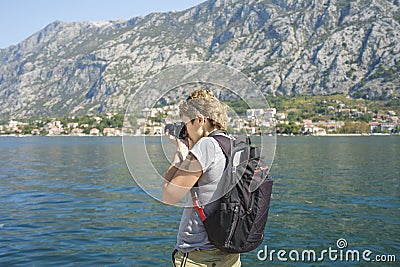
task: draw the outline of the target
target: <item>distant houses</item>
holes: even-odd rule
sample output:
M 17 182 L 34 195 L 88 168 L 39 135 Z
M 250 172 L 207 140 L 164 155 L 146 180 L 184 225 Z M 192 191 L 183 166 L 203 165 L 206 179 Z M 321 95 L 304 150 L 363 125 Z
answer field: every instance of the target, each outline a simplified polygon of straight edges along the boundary
M 332 133 L 336 132 L 345 125 L 345 122 L 341 121 L 333 121 L 335 120 L 324 121 L 312 122 L 312 120 L 303 120 L 302 130 L 302 134 L 306 135 L 310 134 L 311 135 L 325 135 L 328 133 Z
M 378 134 L 385 133 L 400 133 L 400 120 L 395 111 L 389 111 L 383 115 L 379 113 L 372 116 L 365 106 L 358 109 L 348 108 L 343 104 L 339 103 L 337 107 L 331 106 L 327 106 L 327 112 L 333 117 L 341 114 L 346 118 L 346 122 L 332 119 L 328 120 L 303 119 L 302 121 L 293 121 L 293 118 L 300 118 L 291 116 L 283 112 L 277 112 L 276 108 L 263 108 L 247 109 L 242 117 L 237 115 L 229 118 L 229 132 L 233 134 L 240 134 L 244 133 L 252 135 L 259 135 L 280 133 L 310 135 L 324 135 L 343 132 L 342 130 L 358 120 L 359 119 L 364 119 L 363 124 L 362 133 Z M 0 134 L 21 134 L 44 135 L 56 136 L 60 135 L 83 136 L 121 136 L 123 132 L 126 135 L 163 135 L 165 125 L 172 122 L 180 121 L 178 105 L 167 105 L 163 107 L 151 108 L 145 108 L 141 110 L 137 117 L 133 116 L 125 115 L 125 117 L 119 117 L 120 123 L 116 124 L 112 117 L 117 114 L 110 114 L 99 116 L 87 116 L 82 121 L 73 117 L 69 119 L 60 120 L 53 118 L 48 121 L 35 120 L 31 126 L 27 123 L 14 120 L 10 120 L 7 124 L 0 125 Z M 371 119 L 367 124 L 365 120 L 366 113 Z M 297 130 L 286 132 L 283 129 Z M 275 129 L 276 124 L 280 126 Z M 368 126 L 366 131 L 364 126 Z M 116 128 L 115 125 L 121 125 Z
M 302 133 L 302 134 L 309 135 L 326 135 L 326 131 L 325 128 L 319 127 L 310 120 L 303 120 Z
M 71 130 L 70 135 L 75 136 L 80 136 L 85 135 L 84 133 L 84 129 L 79 128 L 75 128 Z
M 100 136 L 101 134 L 100 135 L 100 130 L 96 128 L 92 128 L 92 130 L 91 128 L 89 134 L 93 136 Z
M 103 135 L 106 136 L 121 136 L 121 130 L 114 128 L 104 128 L 103 131 Z

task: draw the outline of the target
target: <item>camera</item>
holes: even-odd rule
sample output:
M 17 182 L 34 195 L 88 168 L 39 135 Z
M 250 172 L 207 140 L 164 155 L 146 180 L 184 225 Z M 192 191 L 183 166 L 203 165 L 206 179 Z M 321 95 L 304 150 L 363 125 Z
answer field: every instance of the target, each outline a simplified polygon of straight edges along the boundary
M 167 132 L 171 135 L 178 138 L 179 139 L 184 139 L 187 137 L 186 126 L 184 122 L 175 122 L 177 123 L 170 124 L 166 124 L 165 127 L 165 132 Z

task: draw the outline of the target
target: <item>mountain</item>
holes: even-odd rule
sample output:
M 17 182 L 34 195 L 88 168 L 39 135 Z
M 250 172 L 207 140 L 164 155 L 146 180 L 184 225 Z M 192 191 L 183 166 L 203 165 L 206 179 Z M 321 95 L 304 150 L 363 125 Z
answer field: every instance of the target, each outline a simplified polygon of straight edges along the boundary
M 130 96 L 145 80 L 171 65 L 194 61 L 208 61 L 226 64 L 239 70 L 249 76 L 265 94 L 284 95 L 320 95 L 344 93 L 356 98 L 385 99 L 400 96 L 400 0 L 375 0 L 210 0 L 182 12 L 155 13 L 125 21 L 91 22 L 68 23 L 55 21 L 17 45 L 0 50 L 0 119 L 36 116 L 57 116 L 109 112 L 123 112 Z

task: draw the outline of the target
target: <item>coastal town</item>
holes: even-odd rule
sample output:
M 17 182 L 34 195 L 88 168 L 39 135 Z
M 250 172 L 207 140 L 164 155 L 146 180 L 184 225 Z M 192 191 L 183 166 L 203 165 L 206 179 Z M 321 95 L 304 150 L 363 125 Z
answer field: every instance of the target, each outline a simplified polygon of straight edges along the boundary
M 243 109 L 239 112 L 230 115 L 228 131 L 232 134 L 267 135 L 276 135 L 289 136 L 298 135 L 329 136 L 346 134 L 351 135 L 379 135 L 400 134 L 400 121 L 396 111 L 388 109 L 383 112 L 371 111 L 365 106 L 350 107 L 341 101 L 336 100 L 324 101 L 315 104 L 323 107 L 323 112 L 318 112 L 309 118 L 298 114 L 292 109 L 287 109 L 283 112 L 278 111 L 276 107 L 269 108 Z M 179 110 L 178 105 L 166 105 L 162 107 L 143 108 L 139 114 L 127 114 L 107 113 L 103 115 L 75 117 L 40 119 L 28 121 L 11 120 L 0 125 L 0 135 L 17 136 L 43 135 L 48 136 L 84 136 L 163 135 L 165 125 L 179 121 Z

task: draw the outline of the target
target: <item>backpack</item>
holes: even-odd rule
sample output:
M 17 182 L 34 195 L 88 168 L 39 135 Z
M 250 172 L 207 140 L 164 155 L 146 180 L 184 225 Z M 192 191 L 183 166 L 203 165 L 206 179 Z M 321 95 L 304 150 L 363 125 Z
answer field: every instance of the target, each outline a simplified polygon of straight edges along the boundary
M 223 135 L 208 135 L 215 139 L 219 144 L 226 157 L 226 163 L 224 173 L 218 185 L 223 187 L 225 191 L 223 196 L 217 200 L 202 206 L 199 205 L 198 194 L 198 188 L 196 184 L 191 190 L 193 205 L 202 220 L 210 242 L 220 250 L 229 253 L 241 253 L 253 250 L 259 246 L 263 241 L 265 225 L 267 220 L 271 197 L 273 180 L 268 177 L 268 167 L 261 157 L 261 150 L 257 147 L 251 146 L 250 138 L 246 136 L 239 136 L 237 139 L 233 140 Z

